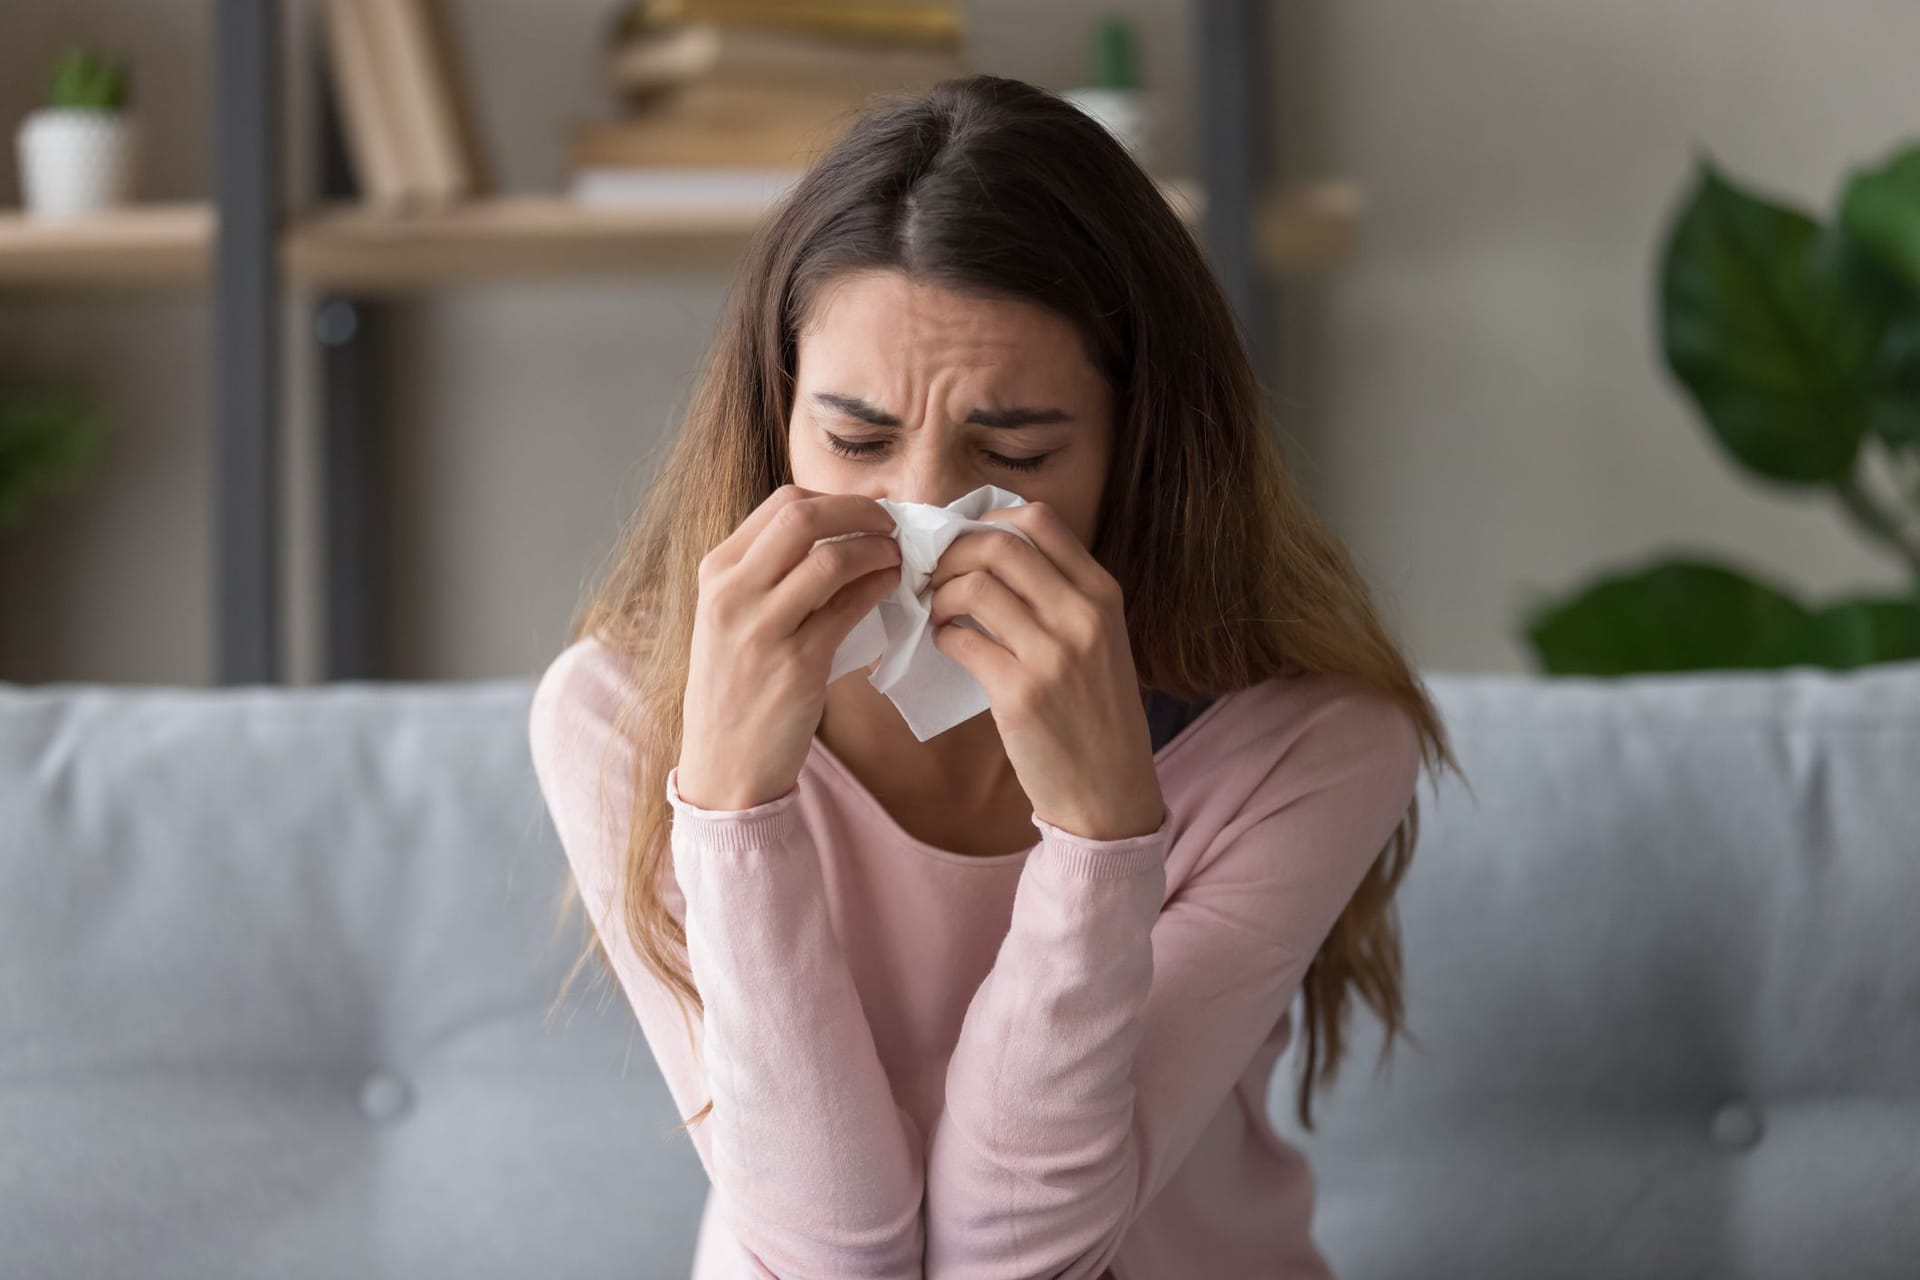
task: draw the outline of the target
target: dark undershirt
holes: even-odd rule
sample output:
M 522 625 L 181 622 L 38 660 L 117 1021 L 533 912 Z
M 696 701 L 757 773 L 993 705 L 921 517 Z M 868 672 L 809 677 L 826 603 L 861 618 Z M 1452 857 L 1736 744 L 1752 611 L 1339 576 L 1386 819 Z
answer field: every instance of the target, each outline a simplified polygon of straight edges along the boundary
M 1215 699 L 1210 697 L 1182 700 L 1156 690 L 1148 692 L 1146 707 L 1151 734 L 1151 750 L 1156 752 L 1202 713 Z

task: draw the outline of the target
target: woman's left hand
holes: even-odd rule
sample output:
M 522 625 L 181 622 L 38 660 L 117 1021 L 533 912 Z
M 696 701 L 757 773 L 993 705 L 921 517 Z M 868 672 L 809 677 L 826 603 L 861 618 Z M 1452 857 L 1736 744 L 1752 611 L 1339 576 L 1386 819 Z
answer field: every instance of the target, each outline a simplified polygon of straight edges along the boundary
M 933 643 L 984 686 L 1007 755 L 1036 815 L 1066 832 L 1102 841 L 1155 832 L 1167 815 L 1152 755 L 1151 737 L 1127 635 L 1121 589 L 1053 508 L 1041 501 L 986 512 L 982 520 L 1013 523 L 1034 541 L 977 530 L 965 531 L 946 548 L 929 579 Z M 995 638 L 951 621 L 969 615 Z

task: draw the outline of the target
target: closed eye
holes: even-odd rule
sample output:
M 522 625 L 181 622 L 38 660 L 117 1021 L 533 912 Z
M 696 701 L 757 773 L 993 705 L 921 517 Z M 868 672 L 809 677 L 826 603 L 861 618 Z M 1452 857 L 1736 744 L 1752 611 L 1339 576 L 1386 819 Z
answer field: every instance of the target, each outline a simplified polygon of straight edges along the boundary
M 829 447 L 835 452 L 850 458 L 870 458 L 884 451 L 891 444 L 890 440 L 864 441 L 850 441 L 827 432 Z M 988 451 L 986 456 L 997 465 L 1013 471 L 1029 472 L 1035 470 L 1053 454 L 1049 453 L 1037 455 L 1029 458 L 1013 458 Z

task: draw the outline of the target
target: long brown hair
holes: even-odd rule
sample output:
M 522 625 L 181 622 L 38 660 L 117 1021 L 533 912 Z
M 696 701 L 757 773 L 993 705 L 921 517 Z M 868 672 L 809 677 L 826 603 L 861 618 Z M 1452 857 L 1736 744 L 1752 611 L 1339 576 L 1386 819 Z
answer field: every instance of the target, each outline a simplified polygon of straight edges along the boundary
M 665 777 L 678 758 L 700 560 L 790 476 L 786 444 L 796 365 L 796 337 L 821 286 L 845 271 L 886 268 L 958 291 L 1037 302 L 1074 322 L 1114 392 L 1114 445 L 1093 554 L 1123 588 L 1129 641 L 1142 687 L 1183 697 L 1220 696 L 1281 674 L 1348 673 L 1391 696 L 1418 725 L 1426 767 L 1455 763 L 1436 709 L 1379 619 L 1349 555 L 1294 489 L 1234 317 L 1194 237 L 1149 176 L 1102 125 L 1052 93 L 1017 80 L 984 74 L 941 82 L 926 91 L 875 96 L 760 224 L 746 247 L 682 430 L 618 545 L 604 580 L 573 621 L 572 639 L 595 634 L 629 665 L 628 696 L 614 728 L 634 759 L 619 907 L 641 960 L 694 1017 L 704 1006 L 687 967 L 684 929 L 662 899 L 661 879 L 672 873 Z M 1302 978 L 1306 1045 L 1296 1099 L 1301 1122 L 1311 1129 L 1311 1091 L 1335 1078 L 1354 992 L 1385 1022 L 1382 1062 L 1404 1025 L 1401 944 L 1393 902 L 1418 836 L 1416 800 L 1350 900 Z M 592 928 L 562 990 L 594 956 L 614 971 Z M 560 910 L 581 900 L 569 879 Z

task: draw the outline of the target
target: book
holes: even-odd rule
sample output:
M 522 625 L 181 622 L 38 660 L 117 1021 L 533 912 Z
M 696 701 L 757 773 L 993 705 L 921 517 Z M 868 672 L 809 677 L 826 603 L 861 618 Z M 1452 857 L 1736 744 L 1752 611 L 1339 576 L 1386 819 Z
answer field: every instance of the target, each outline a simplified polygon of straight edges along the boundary
M 822 34 L 694 23 L 669 32 L 619 41 L 607 48 L 602 61 L 604 80 L 618 92 L 641 95 L 707 80 L 832 91 L 853 99 L 874 92 L 923 87 L 943 79 L 968 75 L 976 69 L 964 50 L 883 43 Z
M 915 44 L 932 48 L 958 49 L 965 43 L 966 30 L 963 5 L 954 0 L 633 0 L 618 14 L 612 28 L 616 39 L 670 28 L 687 23 L 826 35 L 862 40 L 876 44 Z
M 399 205 L 408 198 L 409 180 L 389 108 L 384 99 L 370 28 L 358 0 L 323 0 L 319 10 L 334 97 L 337 102 L 348 158 L 363 199 L 379 205 Z
M 578 123 L 572 128 L 567 148 L 572 167 L 803 167 L 845 132 L 857 114 L 862 102 L 842 93 L 699 82 L 688 86 L 649 109 L 613 119 Z
M 759 213 L 769 207 L 804 175 L 800 168 L 703 166 L 699 167 L 609 168 L 588 167 L 576 170 L 569 179 L 568 198 L 584 207 L 714 211 L 743 209 Z
M 369 19 L 383 94 L 399 137 L 409 195 L 418 203 L 438 206 L 463 197 L 471 190 L 452 109 L 435 57 L 429 28 L 418 0 L 358 0 Z
M 483 188 L 476 127 L 448 20 L 438 0 L 319 0 L 326 53 L 355 180 L 364 200 L 389 207 L 440 206 L 478 194 Z
M 492 165 L 485 148 L 470 71 L 447 0 L 417 0 L 425 14 L 432 53 L 453 121 L 457 149 L 462 159 L 470 195 L 489 194 L 495 186 Z

